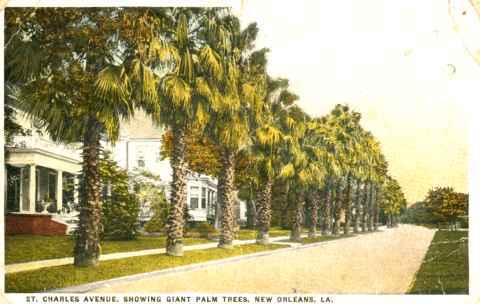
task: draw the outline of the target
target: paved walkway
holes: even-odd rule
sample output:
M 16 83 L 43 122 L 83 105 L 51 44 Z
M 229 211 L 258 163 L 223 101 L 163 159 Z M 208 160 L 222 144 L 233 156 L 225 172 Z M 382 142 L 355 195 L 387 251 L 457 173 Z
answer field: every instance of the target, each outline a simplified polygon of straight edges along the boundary
M 340 239 L 333 241 L 291 248 L 252 258 L 236 259 L 229 263 L 221 262 L 209 264 L 205 267 L 190 268 L 191 270 L 151 274 L 145 274 L 141 277 L 121 279 L 109 284 L 101 284 L 89 292 L 113 293 L 118 292 L 169 292 L 236 293 L 337 293 L 401 294 L 406 292 L 422 262 L 424 256 L 436 230 L 410 225 L 402 225 L 399 227 L 381 232 L 361 235 L 357 237 Z
M 65 258 L 60 258 L 36 261 L 22 263 L 10 264 L 5 266 L 5 272 L 10 273 L 33 270 L 49 267 L 73 264 L 73 257 L 69 257 Z M 157 249 L 152 249 L 146 250 L 125 252 L 106 254 L 100 256 L 100 261 L 125 258 L 137 256 L 160 254 L 165 253 L 165 248 L 161 248 Z M 217 247 L 217 242 L 211 242 L 202 244 L 186 246 L 183 248 L 186 251 L 205 249 L 213 248 Z M 255 243 L 255 240 L 235 240 L 234 245 L 250 244 Z M 269 239 L 273 242 L 288 239 L 288 236 L 283 236 L 279 237 L 275 237 Z M 293 245 L 291 242 L 289 245 Z

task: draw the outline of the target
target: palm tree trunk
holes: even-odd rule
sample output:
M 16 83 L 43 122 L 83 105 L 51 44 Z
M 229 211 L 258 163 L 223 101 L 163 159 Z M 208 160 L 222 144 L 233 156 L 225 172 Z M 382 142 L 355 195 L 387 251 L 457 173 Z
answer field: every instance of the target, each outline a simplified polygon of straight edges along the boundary
M 250 197 L 249 200 L 247 202 L 247 228 L 252 229 L 256 228 L 255 227 L 256 219 L 256 210 L 255 201 L 253 201 Z
M 289 201 L 290 184 L 286 181 L 284 185 L 284 190 L 282 194 L 283 198 L 281 201 L 281 209 L 282 211 L 280 216 L 281 226 L 281 227 L 285 228 L 289 227 L 290 223 L 290 216 L 289 218 L 290 206 L 291 208 Z
M 246 225 L 248 229 L 255 229 L 256 223 L 257 222 L 256 217 L 257 212 L 256 208 L 256 204 L 253 196 L 253 187 L 254 189 L 253 183 L 250 183 L 249 188 L 249 192 L 248 199 L 246 203 L 246 207 L 247 209 L 246 211 L 247 221 Z
M 344 207 L 345 211 L 345 220 L 344 231 L 344 235 L 348 235 L 350 231 L 351 211 L 352 211 L 351 204 L 351 174 L 349 173 L 347 177 L 347 181 L 345 197 L 345 203 Z
M 316 230 L 318 223 L 318 219 L 319 199 L 319 195 L 318 190 L 313 190 L 311 194 L 310 205 L 311 221 L 309 229 L 308 237 L 311 238 L 315 238 L 316 236 Z
M 292 226 L 291 231 L 290 240 L 296 242 L 301 242 L 302 225 L 303 221 L 304 207 L 304 195 L 303 190 L 299 190 L 297 198 L 295 204 L 295 211 L 292 220 Z
M 185 126 L 173 126 L 173 150 L 171 162 L 172 172 L 171 191 L 170 200 L 171 206 L 169 215 L 167 220 L 166 229 L 167 238 L 166 241 L 166 254 L 173 256 L 183 256 L 183 235 L 185 222 L 184 217 L 184 213 L 187 202 L 187 164 L 185 158 L 185 150 L 186 146 L 185 141 Z
M 373 211 L 373 223 L 374 231 L 377 231 L 378 229 L 378 218 L 379 214 L 378 203 L 378 196 L 379 198 L 378 192 L 378 188 L 379 187 L 375 186 L 375 198 L 373 206 L 374 210 Z
M 367 211 L 368 209 L 368 216 L 367 227 L 368 231 L 373 231 L 373 184 L 370 180 L 369 193 L 369 197 Z
M 234 220 L 234 196 L 233 198 L 234 190 L 234 153 L 228 149 L 225 148 L 221 153 L 221 163 L 222 167 L 220 173 L 218 183 L 218 198 L 222 211 L 222 223 L 220 239 L 218 245 L 219 248 L 229 249 L 233 248 Z
M 366 227 L 367 223 L 368 211 L 368 183 L 364 183 L 362 209 L 361 226 L 362 232 L 366 232 L 367 228 Z
M 256 243 L 265 245 L 269 243 L 269 231 L 271 220 L 272 211 L 271 208 L 271 199 L 272 187 L 273 183 L 271 178 L 268 178 L 262 191 L 260 191 L 259 196 L 257 200 L 257 208 L 258 212 L 257 219 L 257 232 Z
M 357 180 L 357 186 L 355 198 L 355 214 L 353 220 L 353 231 L 354 233 L 358 233 L 359 231 L 359 225 L 360 219 L 361 213 L 360 215 L 361 209 L 361 184 L 360 180 Z
M 322 235 L 327 235 L 331 233 L 332 225 L 332 195 L 330 178 L 328 178 L 327 183 L 325 189 L 325 200 L 323 208 L 323 215 L 322 232 L 321 230 Z
M 90 118 L 89 128 L 87 128 L 83 137 L 83 149 L 82 178 L 80 186 L 80 209 L 78 229 L 76 232 L 76 240 L 74 250 L 74 265 L 79 267 L 92 266 L 97 266 L 101 251 L 100 244 L 100 234 L 101 230 L 100 217 L 100 187 L 101 189 L 98 167 L 99 154 L 101 149 L 99 128 L 94 118 Z
M 340 230 L 340 221 L 342 206 L 342 201 L 341 197 L 342 195 L 341 184 L 341 180 L 336 181 L 335 194 L 335 198 L 334 215 L 334 219 L 335 221 L 332 230 L 332 234 L 337 236 Z
M 393 224 L 393 227 L 398 227 L 398 219 L 397 215 L 393 215 L 393 222 L 392 220 Z

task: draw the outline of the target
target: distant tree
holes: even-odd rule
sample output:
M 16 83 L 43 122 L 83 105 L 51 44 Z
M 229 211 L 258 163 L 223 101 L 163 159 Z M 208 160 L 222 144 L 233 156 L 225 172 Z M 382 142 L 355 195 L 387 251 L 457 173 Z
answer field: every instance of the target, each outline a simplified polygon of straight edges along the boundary
M 434 224 L 439 223 L 440 219 L 438 215 L 434 214 L 431 208 L 425 206 L 425 204 L 422 200 L 421 202 L 417 202 L 411 205 L 407 208 L 405 212 L 402 216 L 402 222 L 408 223 L 419 224 Z
M 220 164 L 219 160 L 220 150 L 209 138 L 203 135 L 203 132 L 193 129 L 187 131 L 185 139 L 185 158 L 189 169 L 194 172 L 213 176 L 218 176 L 220 169 Z M 164 158 L 171 158 L 173 153 L 173 132 L 170 130 L 163 134 L 162 139 L 163 142 L 161 150 L 161 156 Z
M 431 208 L 432 212 L 443 220 L 449 222 L 451 226 L 456 222 L 459 216 L 463 216 L 468 214 L 468 194 L 455 192 L 452 187 L 435 187 L 429 191 L 425 199 L 425 206 Z

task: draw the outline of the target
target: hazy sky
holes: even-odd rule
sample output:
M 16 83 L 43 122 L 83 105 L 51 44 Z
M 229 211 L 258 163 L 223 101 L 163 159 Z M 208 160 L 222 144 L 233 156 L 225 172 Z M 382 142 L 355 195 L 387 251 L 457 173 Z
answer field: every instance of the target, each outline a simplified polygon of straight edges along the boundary
M 300 97 L 299 103 L 310 115 L 324 115 L 337 103 L 346 103 L 363 114 L 362 124 L 380 140 L 390 166 L 391 174 L 399 180 L 409 202 L 421 200 L 431 186 L 449 185 L 460 191 L 468 192 L 468 104 L 479 100 L 480 76 L 480 69 L 466 51 L 448 13 L 447 0 L 413 0 L 391 1 L 376 0 L 348 1 L 315 1 L 243 0 L 243 9 L 235 9 L 245 24 L 255 21 L 259 24 L 260 32 L 257 46 L 270 48 L 269 63 L 269 74 L 290 78 L 291 87 Z

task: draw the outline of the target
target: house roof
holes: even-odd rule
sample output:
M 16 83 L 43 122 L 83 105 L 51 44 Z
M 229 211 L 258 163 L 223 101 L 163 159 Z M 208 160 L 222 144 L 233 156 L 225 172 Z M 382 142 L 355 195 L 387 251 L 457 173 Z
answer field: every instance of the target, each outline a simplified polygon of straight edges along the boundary
M 164 130 L 162 127 L 155 125 L 151 118 L 142 110 L 137 110 L 133 118 L 129 121 L 123 121 L 121 127 L 121 135 L 129 138 L 130 139 L 161 139 Z

